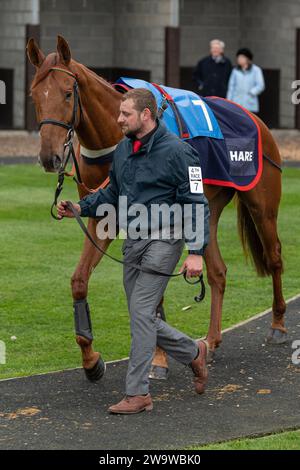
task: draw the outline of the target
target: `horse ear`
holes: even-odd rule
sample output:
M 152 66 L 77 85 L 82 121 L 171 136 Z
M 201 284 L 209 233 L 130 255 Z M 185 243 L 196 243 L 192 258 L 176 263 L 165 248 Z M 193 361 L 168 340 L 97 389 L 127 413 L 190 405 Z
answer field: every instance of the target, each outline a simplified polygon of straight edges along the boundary
M 27 44 L 27 55 L 29 60 L 35 67 L 39 68 L 45 60 L 45 56 L 34 39 L 35 38 L 30 38 Z
M 67 42 L 62 36 L 58 35 L 57 38 L 57 49 L 60 59 L 63 64 L 67 66 L 70 62 L 71 58 L 71 52 L 69 46 Z

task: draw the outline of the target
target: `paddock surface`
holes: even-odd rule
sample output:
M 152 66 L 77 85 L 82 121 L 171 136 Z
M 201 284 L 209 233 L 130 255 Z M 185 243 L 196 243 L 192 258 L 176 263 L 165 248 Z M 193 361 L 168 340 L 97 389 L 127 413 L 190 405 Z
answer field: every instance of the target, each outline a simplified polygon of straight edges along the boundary
M 128 360 L 108 364 L 105 377 L 97 384 L 88 384 L 81 369 L 71 370 L 36 376 L 0 381 L 0 449 L 159 449 L 182 448 L 243 437 L 267 434 L 300 427 L 300 365 L 292 364 L 292 342 L 300 339 L 300 296 L 289 302 L 286 316 L 289 333 L 289 342 L 280 346 L 268 346 L 264 339 L 270 323 L 270 313 L 263 315 L 224 333 L 222 345 L 210 367 L 209 383 L 205 394 L 198 397 L 193 391 L 191 370 L 171 360 L 169 380 L 165 382 L 151 382 L 151 391 L 154 401 L 154 410 L 150 413 L 145 412 L 134 416 L 117 416 L 107 414 L 107 407 L 121 399 Z

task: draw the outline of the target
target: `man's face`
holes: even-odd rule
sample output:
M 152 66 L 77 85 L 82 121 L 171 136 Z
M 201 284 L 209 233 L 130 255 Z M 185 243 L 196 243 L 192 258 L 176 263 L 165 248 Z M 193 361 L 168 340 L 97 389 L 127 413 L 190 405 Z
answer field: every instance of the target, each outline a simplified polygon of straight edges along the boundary
M 221 46 L 217 43 L 212 43 L 210 48 L 210 52 L 213 57 L 216 57 L 222 54 L 223 52 L 223 50 Z
M 138 112 L 134 107 L 134 101 L 130 98 L 121 102 L 120 109 L 120 113 L 118 118 L 118 122 L 120 125 L 123 132 L 126 136 L 135 135 L 141 131 L 143 124 L 141 117 L 142 113 Z

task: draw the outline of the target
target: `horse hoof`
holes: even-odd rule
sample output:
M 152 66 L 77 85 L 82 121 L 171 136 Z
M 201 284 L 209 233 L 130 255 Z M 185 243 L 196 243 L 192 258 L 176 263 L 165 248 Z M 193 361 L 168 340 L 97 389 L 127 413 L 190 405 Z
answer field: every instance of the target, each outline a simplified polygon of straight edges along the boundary
M 149 378 L 156 380 L 167 380 L 168 372 L 168 368 L 152 365 L 151 368 L 149 375 Z
M 87 378 L 90 382 L 96 382 L 100 380 L 104 375 L 106 370 L 106 365 L 104 361 L 100 358 L 99 358 L 95 365 L 90 369 L 88 369 L 84 368 L 84 371 Z
M 208 349 L 206 362 L 207 364 L 211 363 L 214 359 L 215 355 L 215 351 L 210 349 Z
M 271 328 L 270 329 L 266 338 L 266 340 L 268 344 L 277 345 L 283 344 L 287 342 L 288 341 L 288 337 L 287 333 L 277 329 Z

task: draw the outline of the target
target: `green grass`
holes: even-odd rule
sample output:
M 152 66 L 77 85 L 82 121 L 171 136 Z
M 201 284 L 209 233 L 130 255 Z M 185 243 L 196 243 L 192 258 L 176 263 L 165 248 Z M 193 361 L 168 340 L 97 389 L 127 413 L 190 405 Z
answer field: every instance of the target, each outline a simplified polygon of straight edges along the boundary
M 270 435 L 258 438 L 236 440 L 200 447 L 194 447 L 189 450 L 300 450 L 300 430 L 295 431 L 285 432 L 278 434 Z
M 43 173 L 40 168 L 30 165 L 0 166 L 0 231 L 1 261 L 0 294 L 0 340 L 5 341 L 7 350 L 7 363 L 0 366 L 0 378 L 18 376 L 80 366 L 81 361 L 80 352 L 74 340 L 72 304 L 70 285 L 70 278 L 78 261 L 84 237 L 74 220 L 54 221 L 49 212 L 56 183 L 56 176 Z M 220 225 L 220 245 L 228 270 L 227 292 L 224 300 L 223 329 L 272 306 L 272 284 L 270 279 L 258 279 L 252 267 L 245 263 L 236 228 L 236 210 L 232 204 L 225 209 Z M 127 356 L 129 351 L 129 323 L 122 283 L 122 267 L 110 260 L 104 259 L 93 274 L 89 288 L 89 301 L 92 315 L 95 338 L 95 348 L 103 353 L 105 360 L 111 360 Z M 298 247 L 300 239 L 299 212 L 300 200 L 299 191 L 300 169 L 286 169 L 283 174 L 284 182 L 283 198 L 279 218 L 279 230 L 282 241 L 285 270 L 283 281 L 285 298 L 291 297 L 299 292 L 299 272 L 300 256 Z M 209 292 L 204 302 L 198 306 L 192 299 L 199 289 L 189 286 L 181 279 L 170 280 L 166 296 L 165 307 L 170 323 L 193 337 L 199 337 L 207 331 L 209 320 Z M 69 180 L 65 185 L 63 197 L 77 200 L 75 184 Z M 121 258 L 121 241 L 114 241 L 109 252 Z M 180 309 L 188 304 L 193 306 L 185 312 Z M 17 341 L 11 341 L 11 336 L 17 336 Z

